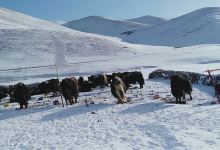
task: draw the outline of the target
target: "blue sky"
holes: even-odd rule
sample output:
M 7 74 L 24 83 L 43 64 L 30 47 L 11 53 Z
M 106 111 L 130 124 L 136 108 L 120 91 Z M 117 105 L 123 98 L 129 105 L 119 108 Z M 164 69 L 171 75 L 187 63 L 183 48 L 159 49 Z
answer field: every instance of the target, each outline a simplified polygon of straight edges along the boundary
M 207 7 L 220 7 L 220 0 L 0 0 L 0 6 L 3 7 L 21 12 L 36 17 L 48 20 L 60 20 L 67 21 L 77 19 L 91 15 L 95 15 L 107 17 L 115 19 L 124 19 L 138 17 L 146 15 L 151 15 L 166 18 L 173 18 L 187 13 L 200 8 Z

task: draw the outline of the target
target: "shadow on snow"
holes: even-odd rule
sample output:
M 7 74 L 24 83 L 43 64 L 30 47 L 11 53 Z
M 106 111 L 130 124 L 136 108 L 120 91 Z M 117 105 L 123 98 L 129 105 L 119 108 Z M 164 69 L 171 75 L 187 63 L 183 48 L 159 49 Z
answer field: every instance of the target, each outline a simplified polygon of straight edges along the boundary
M 44 112 L 42 111 L 47 111 L 54 108 L 54 106 L 43 106 L 45 107 L 40 107 L 32 108 L 17 110 L 15 109 L 7 111 L 4 111 L 0 112 L 0 120 L 5 120 L 18 117 L 28 115 L 33 113 Z
M 47 121 L 59 120 L 64 119 L 69 117 L 78 115 L 96 111 L 107 108 L 108 107 L 110 107 L 114 104 L 106 104 L 102 103 L 104 104 L 93 104 L 88 106 L 90 107 L 86 107 L 85 105 L 74 106 L 67 108 L 61 110 L 54 113 L 49 114 L 44 116 L 43 117 L 41 120 L 46 122 Z
M 161 102 L 160 103 L 156 102 L 149 102 L 151 103 L 142 104 L 131 107 L 119 113 L 122 114 L 136 113 L 143 114 L 152 112 L 156 112 L 156 111 L 168 108 L 175 106 L 173 105 Z

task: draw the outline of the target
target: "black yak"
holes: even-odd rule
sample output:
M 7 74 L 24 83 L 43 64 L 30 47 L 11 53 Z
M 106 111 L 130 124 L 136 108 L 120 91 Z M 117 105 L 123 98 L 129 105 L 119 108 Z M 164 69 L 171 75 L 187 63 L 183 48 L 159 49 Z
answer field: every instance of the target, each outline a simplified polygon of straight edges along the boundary
M 51 79 L 40 83 L 38 86 L 38 87 L 40 91 L 40 93 L 45 94 L 45 98 L 50 92 L 54 92 L 52 93 L 54 94 L 59 91 L 59 80 L 57 79 Z
M 115 76 L 114 76 L 111 83 L 111 92 L 115 98 L 116 97 L 118 99 L 118 103 L 121 104 L 126 103 L 127 101 L 127 99 L 125 95 L 126 91 L 126 87 L 124 83 L 120 78 L 121 77 Z
M 66 105 L 68 105 L 67 99 L 69 101 L 70 105 L 75 104 L 73 103 L 77 103 L 77 99 L 79 94 L 79 88 L 77 79 L 74 77 L 70 77 L 72 78 L 67 78 L 63 79 L 60 85 L 61 89 L 61 91 L 66 101 Z
M 138 83 L 140 85 L 140 89 L 144 87 L 143 86 L 145 83 L 143 76 L 141 72 L 136 71 L 134 72 L 128 72 L 118 73 L 114 73 L 113 72 L 112 77 L 116 76 L 120 77 L 122 81 L 124 81 L 125 84 L 127 89 L 129 88 L 130 84 L 134 84 Z
M 93 83 L 89 81 L 84 80 L 83 77 L 79 77 L 78 82 L 79 88 L 79 92 L 87 92 L 91 91 L 94 86 L 95 86 L 94 83 Z
M 112 75 L 110 74 L 111 75 L 106 74 L 108 84 L 111 84 L 112 79 Z
M 1 99 L 7 97 L 8 90 L 7 87 L 1 86 L 0 87 L 0 102 L 1 100 Z
M 141 72 L 136 71 L 134 72 L 126 72 L 124 73 L 125 79 L 124 80 L 126 84 L 126 85 L 138 83 L 140 85 L 140 89 L 144 87 L 143 86 L 145 83 L 143 76 Z
M 24 109 L 22 108 L 25 107 L 25 110 L 28 106 L 28 100 L 31 98 L 29 92 L 27 88 L 23 83 L 19 82 L 18 84 L 14 85 L 14 88 L 12 90 L 13 96 L 16 102 L 18 102 L 20 106 L 20 109 Z
M 84 82 L 84 78 L 83 77 L 79 77 L 78 82 L 79 87 L 83 86 Z
M 216 84 L 215 87 L 215 94 L 218 98 L 219 100 L 220 92 L 220 84 Z
M 92 91 L 92 89 L 94 86 L 94 84 L 88 81 L 84 81 L 82 86 L 79 88 L 80 92 L 88 92 Z
M 190 80 L 189 80 L 186 78 L 182 76 L 178 75 L 173 75 L 171 78 L 171 91 L 172 95 L 176 98 L 176 103 L 181 103 L 181 98 L 183 97 L 184 100 L 185 98 L 185 93 L 189 94 L 190 96 L 191 101 L 192 99 L 192 95 L 191 97 L 192 90 L 192 86 Z
M 95 75 L 90 75 L 92 76 L 88 77 L 88 81 L 89 81 L 95 84 L 95 86 L 99 86 L 103 87 L 108 85 L 108 83 L 107 78 L 105 74 L 99 74 Z

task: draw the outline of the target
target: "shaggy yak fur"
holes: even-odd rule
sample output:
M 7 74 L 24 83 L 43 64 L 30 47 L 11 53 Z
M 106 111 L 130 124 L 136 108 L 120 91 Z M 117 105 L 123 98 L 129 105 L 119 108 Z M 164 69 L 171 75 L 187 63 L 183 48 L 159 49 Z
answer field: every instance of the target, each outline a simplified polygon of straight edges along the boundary
M 40 83 L 38 86 L 38 87 L 40 91 L 40 93 L 45 94 L 45 98 L 50 92 L 54 92 L 52 93 L 54 94 L 59 91 L 59 83 L 58 79 L 51 79 Z
M 125 95 L 126 91 L 126 87 L 124 83 L 120 78 L 121 77 L 116 76 L 112 79 L 111 86 L 111 92 L 115 98 L 116 97 L 118 99 L 118 103 L 121 104 L 126 103 L 127 101 L 127 99 Z
M 83 77 L 79 77 L 78 82 L 79 88 L 79 92 L 87 92 L 91 91 L 94 86 L 95 86 L 94 83 L 93 83 L 89 81 L 84 80 Z
M 128 72 L 118 73 L 114 73 L 113 72 L 112 77 L 116 76 L 120 77 L 125 84 L 127 89 L 129 88 L 130 84 L 134 84 L 138 83 L 140 85 L 140 89 L 144 87 L 143 86 L 145 83 L 143 76 L 141 72 L 136 71 L 134 72 Z
M 179 75 L 173 75 L 171 78 L 171 91 L 172 95 L 176 98 L 176 103 L 181 103 L 181 98 L 183 97 L 184 100 L 185 98 L 185 93 L 189 94 L 190 96 L 191 101 L 192 99 L 192 95 L 191 97 L 192 90 L 192 86 L 190 80 L 189 80 L 186 78 Z
M 29 92 L 27 88 L 23 83 L 19 82 L 18 84 L 14 85 L 14 87 L 12 91 L 14 99 L 16 99 L 14 100 L 20 104 L 20 109 L 24 109 L 22 108 L 25 107 L 25 110 L 28 106 L 28 100 L 31 98 Z
M 95 75 L 90 75 L 92 76 L 88 77 L 88 81 L 92 83 L 95 83 L 93 84 L 97 87 L 98 86 L 102 86 L 103 87 L 108 85 L 108 81 L 106 75 L 104 74 L 99 74 Z
M 60 87 L 61 87 L 61 91 L 66 101 L 66 105 L 68 105 L 67 99 L 69 101 L 70 105 L 75 104 L 73 103 L 77 103 L 77 99 L 79 94 L 79 88 L 77 79 L 74 77 L 70 77 L 72 78 L 66 78 L 62 80 Z
M 1 99 L 7 97 L 8 89 L 6 87 L 2 86 L 0 86 L 0 102 L 1 100 Z

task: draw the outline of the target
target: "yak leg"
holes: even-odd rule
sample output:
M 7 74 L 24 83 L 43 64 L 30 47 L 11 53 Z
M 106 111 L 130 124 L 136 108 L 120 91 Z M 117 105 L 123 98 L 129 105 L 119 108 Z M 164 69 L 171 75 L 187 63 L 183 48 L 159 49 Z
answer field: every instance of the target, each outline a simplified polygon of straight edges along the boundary
M 50 92 L 45 92 L 45 98 L 48 98 L 49 96 L 48 97 L 49 93 Z
M 181 97 L 179 97 L 179 103 L 181 103 Z M 184 96 L 185 96 L 185 95 L 184 94 Z
M 26 110 L 28 107 L 28 103 L 25 103 L 24 105 Z
M 192 100 L 192 97 L 190 92 L 189 96 L 190 94 L 190 100 Z
M 75 103 L 78 103 L 77 98 L 75 95 Z
M 23 104 L 21 103 L 19 103 L 20 107 L 20 109 L 23 109 Z
M 68 103 L 67 99 L 65 99 L 66 103 L 67 106 L 68 104 Z
M 123 101 L 125 103 L 129 102 L 127 101 L 127 97 L 125 97 Z
M 143 87 L 143 84 L 140 84 L 140 89 L 144 88 Z
M 119 98 L 118 99 L 118 104 L 123 104 L 123 100 Z
M 185 91 L 182 91 L 183 96 L 183 100 L 185 100 Z M 180 99 L 180 101 L 181 101 L 181 100 Z
M 176 97 L 176 105 L 178 102 L 178 97 Z
M 176 97 L 176 104 L 181 103 L 181 97 Z
M 72 106 L 75 102 L 74 97 L 72 97 L 71 100 L 71 104 Z

